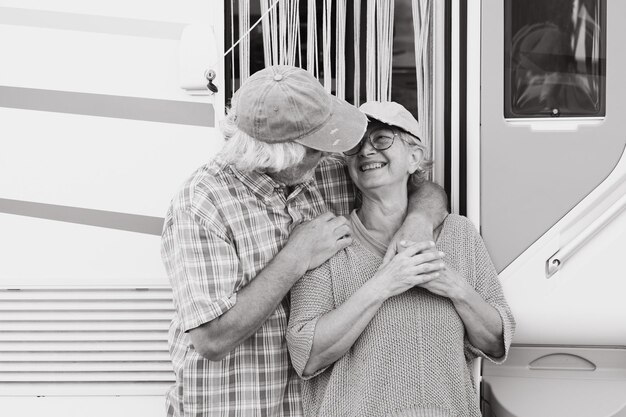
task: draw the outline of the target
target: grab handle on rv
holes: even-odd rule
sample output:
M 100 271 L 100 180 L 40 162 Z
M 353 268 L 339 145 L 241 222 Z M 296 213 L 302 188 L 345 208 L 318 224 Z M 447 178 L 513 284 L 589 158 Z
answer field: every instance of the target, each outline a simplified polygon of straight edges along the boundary
M 619 199 L 607 210 L 589 225 L 578 235 L 560 249 L 546 261 L 546 278 L 549 278 L 562 268 L 565 262 L 571 257 L 595 235 L 606 226 L 626 208 L 626 194 Z

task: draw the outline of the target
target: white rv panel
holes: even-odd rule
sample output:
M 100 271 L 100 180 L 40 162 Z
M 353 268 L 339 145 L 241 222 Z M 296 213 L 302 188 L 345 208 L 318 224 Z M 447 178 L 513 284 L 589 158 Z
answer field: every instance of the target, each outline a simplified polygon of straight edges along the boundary
M 164 415 L 164 404 L 155 401 L 155 396 L 139 395 L 132 397 L 117 396 L 97 397 L 82 397 L 78 396 L 56 397 L 37 397 L 29 398 L 26 402 L 24 397 L 18 397 L 2 399 L 2 404 L 5 410 L 11 410 L 14 416 L 44 416 L 61 415 L 65 417 L 84 417 L 87 409 L 90 417 L 127 417 L 148 416 L 155 417 Z
M 104 2 L 86 2 L 79 0 L 57 0 L 53 1 L 45 0 L 2 0 L 0 6 L 38 12 L 57 12 L 83 15 L 88 23 L 90 15 L 99 18 L 110 17 L 136 20 L 140 23 L 151 21 L 158 23 L 169 22 L 185 23 L 208 22 L 222 24 L 223 18 L 223 8 L 222 1 L 189 0 L 175 5 L 169 0 L 136 0 L 129 2 L 122 0 L 112 0 Z M 40 26 L 47 24 L 39 21 L 33 24 Z
M 139 287 L 156 284 L 167 286 L 168 282 L 160 258 L 160 236 L 148 234 L 23 216 L 0 214 L 0 226 L 5 236 L 12 236 L 12 239 L 0 238 L 0 250 L 4 254 L 0 269 L 2 287 L 15 288 L 34 286 L 82 286 L 133 285 Z
M 223 61 L 219 60 L 215 84 L 222 89 L 214 96 L 192 96 L 179 88 L 179 38 L 188 24 L 215 25 L 217 58 L 223 53 L 224 2 L 191 0 L 181 3 L 157 0 L 91 2 L 75 1 L 0 0 L 0 38 L 12 40 L 0 44 L 3 64 L 0 70 L 0 117 L 2 128 L 0 162 L 0 250 L 4 254 L 0 272 L 0 406 L 6 415 L 89 416 L 155 416 L 164 414 L 164 394 L 174 381 L 167 345 L 167 330 L 174 312 L 171 292 L 160 258 L 160 230 L 170 199 L 189 174 L 216 153 L 223 143 L 216 127 L 224 111 Z
M 168 81 L 177 80 L 178 40 L 100 33 L 81 32 L 78 37 L 76 31 L 9 25 L 0 25 L 0 36 L 5 39 L 19 39 L 19 42 L 3 42 L 0 51 L 4 57 L 1 75 L 2 85 L 42 89 L 176 100 L 194 101 L 193 97 L 185 94 L 176 84 Z M 181 34 L 183 26 L 179 27 Z
M 10 147 L 0 154 L 0 182 L 1 198 L 40 202 L 52 204 L 163 217 L 172 196 L 183 181 L 195 170 L 219 150 L 223 142 L 215 128 L 167 123 L 147 122 L 114 118 L 0 108 L 0 117 L 8 134 L 2 141 L 10 140 Z

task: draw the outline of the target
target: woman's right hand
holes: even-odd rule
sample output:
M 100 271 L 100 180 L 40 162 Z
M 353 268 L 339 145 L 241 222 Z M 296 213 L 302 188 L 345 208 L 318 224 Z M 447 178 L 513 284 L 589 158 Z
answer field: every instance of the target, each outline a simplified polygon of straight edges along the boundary
M 438 277 L 439 271 L 445 268 L 443 260 L 444 253 L 434 250 L 434 242 L 425 241 L 416 243 L 407 247 L 402 251 L 398 253 L 387 263 L 381 266 L 370 282 L 376 286 L 386 298 L 389 298 L 402 293 L 417 285 L 425 283 Z

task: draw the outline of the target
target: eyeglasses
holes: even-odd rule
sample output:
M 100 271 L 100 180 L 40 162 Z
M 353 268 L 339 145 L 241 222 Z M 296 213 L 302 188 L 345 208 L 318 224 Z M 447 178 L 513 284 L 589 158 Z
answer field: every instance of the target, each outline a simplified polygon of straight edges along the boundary
M 365 137 L 355 146 L 351 149 L 342 153 L 347 156 L 353 156 L 359 153 L 364 145 L 366 140 L 368 140 L 371 146 L 376 150 L 380 151 L 388 149 L 393 145 L 394 141 L 398 134 L 394 131 L 392 136 L 387 132 L 376 132 L 376 131 Z

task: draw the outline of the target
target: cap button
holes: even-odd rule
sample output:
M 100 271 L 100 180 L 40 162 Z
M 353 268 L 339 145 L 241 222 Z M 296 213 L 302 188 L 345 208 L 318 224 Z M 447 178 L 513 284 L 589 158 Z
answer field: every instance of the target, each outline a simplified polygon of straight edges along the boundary
M 281 81 L 283 78 L 282 74 L 275 74 L 274 76 L 274 80 L 277 81 Z

